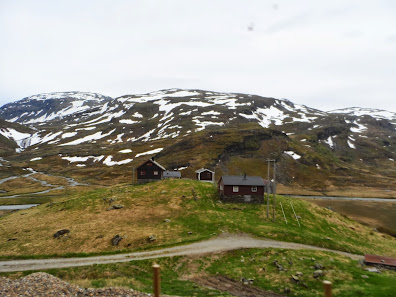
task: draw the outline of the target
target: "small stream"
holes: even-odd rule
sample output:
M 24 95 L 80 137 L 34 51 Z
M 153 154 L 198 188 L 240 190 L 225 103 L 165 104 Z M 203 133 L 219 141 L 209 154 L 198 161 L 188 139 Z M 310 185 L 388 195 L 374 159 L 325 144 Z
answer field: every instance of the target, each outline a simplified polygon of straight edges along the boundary
M 20 176 L 13 176 L 2 179 L 0 179 L 0 184 L 1 184 L 7 181 L 19 178 L 28 178 L 36 182 L 39 182 L 42 186 L 51 188 L 43 191 L 32 193 L 28 193 L 5 196 L 0 197 L 0 199 L 5 198 L 3 199 L 10 198 L 15 198 L 22 197 L 27 198 L 32 195 L 36 195 L 45 194 L 57 190 L 65 189 L 65 186 L 53 185 L 45 181 L 37 179 L 31 176 L 37 173 L 49 176 L 54 176 L 49 174 L 38 172 L 30 168 L 26 168 L 31 172 Z M 0 210 L 10 210 L 25 209 L 39 205 L 40 204 L 25 204 L 23 205 L 0 205 Z M 55 176 L 66 179 L 69 182 L 68 187 L 84 186 L 88 184 L 83 184 L 76 181 L 72 178 L 59 176 Z

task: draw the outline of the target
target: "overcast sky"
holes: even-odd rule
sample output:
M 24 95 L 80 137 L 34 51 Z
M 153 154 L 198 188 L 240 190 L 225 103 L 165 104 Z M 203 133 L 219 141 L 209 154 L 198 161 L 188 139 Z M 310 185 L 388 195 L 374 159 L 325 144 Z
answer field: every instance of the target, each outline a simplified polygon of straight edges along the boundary
M 285 99 L 323 110 L 329 110 L 353 106 L 379 108 L 396 112 L 396 0 L 336 0 L 328 1 L 280 0 L 276 1 L 256 0 L 157 0 L 25 0 L 0 0 L 0 105 L 39 93 L 58 91 L 91 91 L 114 97 L 172 88 L 200 89 L 225 92 L 240 92 Z

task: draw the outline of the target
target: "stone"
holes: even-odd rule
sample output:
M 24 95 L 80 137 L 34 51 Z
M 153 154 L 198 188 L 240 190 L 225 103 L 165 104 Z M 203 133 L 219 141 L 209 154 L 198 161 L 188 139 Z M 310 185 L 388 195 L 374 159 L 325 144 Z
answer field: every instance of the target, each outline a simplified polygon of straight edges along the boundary
M 164 219 L 165 224 L 166 223 L 170 223 L 172 221 L 169 219 Z
M 120 242 L 123 238 L 119 235 L 117 235 L 113 237 L 111 241 L 113 246 L 118 246 Z
M 374 267 L 368 267 L 363 270 L 376 273 L 381 273 L 381 272 L 378 268 Z
M 115 209 L 120 209 L 124 208 L 124 206 L 120 204 L 117 204 L 113 205 L 105 210 L 109 211 Z
M 148 235 L 148 240 L 149 242 L 153 242 L 157 240 L 157 239 L 155 235 L 150 235 L 149 237 Z
M 276 259 L 273 263 L 278 269 L 279 271 L 283 271 L 284 269 L 284 268 L 281 264 L 280 265 Z
M 307 289 L 308 287 L 308 285 L 307 284 L 303 282 L 299 282 L 299 285 Z
M 291 278 L 293 281 L 298 282 L 299 282 L 299 277 L 296 275 L 292 275 Z
M 52 236 L 55 238 L 59 238 L 64 235 L 70 233 L 70 230 L 68 229 L 63 229 L 58 231 Z
M 370 277 L 366 275 L 361 275 L 361 277 L 366 279 Z
M 312 257 L 311 260 L 312 261 L 316 261 L 316 259 Z
M 188 235 L 192 235 L 194 233 L 190 231 L 186 233 L 188 233 Z
M 313 273 L 314 278 L 316 278 L 320 277 L 324 275 L 324 271 L 319 269 L 320 270 L 315 270 Z
M 283 292 L 287 294 L 291 292 L 289 287 L 285 287 L 283 290 Z
M 296 275 L 300 277 L 301 276 L 303 276 L 303 273 L 299 271 L 298 272 L 297 270 Z
M 322 264 L 316 263 L 315 262 L 314 269 L 317 270 L 322 270 L 324 267 Z

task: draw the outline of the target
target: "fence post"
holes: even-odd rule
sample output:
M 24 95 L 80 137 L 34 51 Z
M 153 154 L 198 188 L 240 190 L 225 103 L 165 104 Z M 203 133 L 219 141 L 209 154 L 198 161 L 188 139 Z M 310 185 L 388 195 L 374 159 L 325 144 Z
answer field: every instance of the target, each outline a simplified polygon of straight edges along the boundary
M 153 281 L 154 297 L 160 297 L 160 265 L 156 264 L 153 264 Z
M 329 281 L 323 281 L 324 291 L 324 296 L 327 297 L 332 297 L 332 283 Z

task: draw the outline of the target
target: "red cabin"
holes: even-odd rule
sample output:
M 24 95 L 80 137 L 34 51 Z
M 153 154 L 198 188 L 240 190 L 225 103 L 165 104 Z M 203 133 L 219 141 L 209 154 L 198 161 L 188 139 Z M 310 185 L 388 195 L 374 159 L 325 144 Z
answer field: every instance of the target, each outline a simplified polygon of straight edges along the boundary
M 222 201 L 226 202 L 243 203 L 263 203 L 264 201 L 265 185 L 266 187 L 267 182 L 258 176 L 247 176 L 246 174 L 242 176 L 222 176 L 218 183 L 218 191 L 220 195 Z

